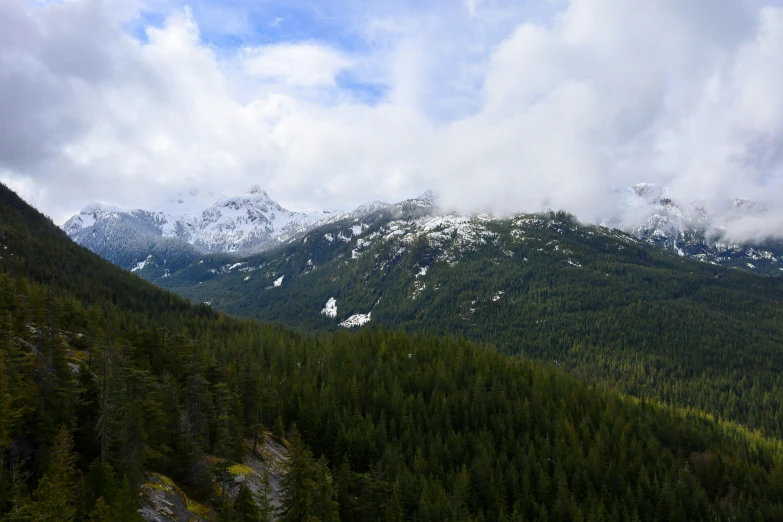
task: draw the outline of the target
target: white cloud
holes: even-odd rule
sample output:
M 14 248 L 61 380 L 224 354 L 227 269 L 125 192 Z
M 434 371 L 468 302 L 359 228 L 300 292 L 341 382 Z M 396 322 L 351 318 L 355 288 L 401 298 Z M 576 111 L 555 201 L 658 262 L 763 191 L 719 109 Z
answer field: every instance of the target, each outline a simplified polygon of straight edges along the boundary
M 58 221 L 94 199 L 123 206 L 139 206 L 195 186 L 231 194 L 257 183 L 293 209 L 351 206 L 372 199 L 396 200 L 433 187 L 450 206 L 473 209 L 493 206 L 502 210 L 565 208 L 589 218 L 606 210 L 612 189 L 642 181 L 667 183 L 678 197 L 709 200 L 738 195 L 757 199 L 781 214 L 783 164 L 783 8 L 729 0 L 661 0 L 654 9 L 620 0 L 575 0 L 557 5 L 561 11 L 542 20 L 496 2 L 457 4 L 426 16 L 401 9 L 354 20 L 353 33 L 366 38 L 359 53 L 312 40 L 254 46 L 231 52 L 203 43 L 195 17 L 187 10 L 173 10 L 161 27 L 148 27 L 143 43 L 126 32 L 135 14 L 128 1 L 121 10 L 97 0 L 34 6 L 22 0 L 0 2 L 0 173 Z M 382 88 L 372 103 L 335 80 L 342 73 Z
M 341 71 L 351 66 L 351 61 L 341 53 L 322 45 L 310 43 L 278 44 L 245 49 L 243 59 L 244 70 L 249 76 L 281 83 L 290 86 L 303 86 L 307 87 L 322 86 L 335 86 L 335 76 Z

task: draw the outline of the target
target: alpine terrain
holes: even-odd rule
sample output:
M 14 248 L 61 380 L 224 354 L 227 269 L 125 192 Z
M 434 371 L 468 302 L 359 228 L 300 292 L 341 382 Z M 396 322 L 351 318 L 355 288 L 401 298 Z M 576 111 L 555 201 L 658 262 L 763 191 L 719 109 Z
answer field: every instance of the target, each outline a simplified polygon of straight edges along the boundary
M 386 520 L 776 520 L 783 517 L 783 445 L 729 421 L 718 421 L 696 408 L 683 409 L 589 385 L 563 368 L 499 354 L 491 348 L 450 337 L 413 336 L 377 328 L 310 335 L 223 315 L 204 305 L 191 305 L 84 250 L 4 186 L 0 186 L 0 513 L 4 520 L 198 520 Z M 270 280 L 255 292 L 266 296 L 331 273 L 328 281 L 356 291 L 352 308 L 363 304 L 367 313 L 344 320 L 345 327 L 374 320 L 387 295 L 376 297 L 370 284 L 388 273 L 410 273 L 418 293 L 408 295 L 405 277 L 388 287 L 389 297 L 402 293 L 410 303 L 444 287 L 444 271 L 472 265 L 471 273 L 452 273 L 451 278 L 486 277 L 491 268 L 510 261 L 541 269 L 543 258 L 573 290 L 564 320 L 582 322 L 601 341 L 608 317 L 574 314 L 596 308 L 577 283 L 584 272 L 603 296 L 603 283 L 634 274 L 643 285 L 654 272 L 673 301 L 682 300 L 672 315 L 698 314 L 711 320 L 710 304 L 699 304 L 699 287 L 717 304 L 716 315 L 755 341 L 741 346 L 730 340 L 711 356 L 679 342 L 699 333 L 680 328 L 662 349 L 680 351 L 679 364 L 665 387 L 674 388 L 700 374 L 699 391 L 707 403 L 733 383 L 752 382 L 731 405 L 742 417 L 753 393 L 769 390 L 771 402 L 756 403 L 773 427 L 782 421 L 776 395 L 780 326 L 778 282 L 670 256 L 621 233 L 581 227 L 562 215 L 514 218 L 503 226 L 471 218 L 425 216 L 420 200 L 394 208 L 406 219 L 343 225 L 309 234 L 275 260 L 253 261 L 253 271 L 212 274 L 241 283 Z M 470 300 L 458 317 L 468 323 L 487 321 L 482 311 L 495 304 L 529 301 L 541 309 L 530 318 L 498 310 L 501 321 L 521 320 L 531 331 L 517 342 L 528 348 L 540 334 L 531 324 L 554 321 L 561 290 L 531 277 L 535 270 L 513 272 L 528 289 L 526 297 L 510 291 L 513 279 L 497 279 L 495 292 L 478 301 L 475 290 L 461 292 Z M 625 368 L 648 367 L 651 386 L 664 375 L 656 369 L 655 346 L 644 349 L 650 323 L 626 324 Z M 608 373 L 619 372 L 588 342 L 569 349 Z M 655 302 L 625 303 L 613 302 L 655 322 L 669 313 Z M 335 293 L 318 314 L 325 322 L 342 319 L 344 295 Z M 716 369 L 730 350 L 738 376 L 728 383 Z M 758 282 L 773 283 L 763 308 L 749 309 L 761 293 Z M 738 313 L 728 316 L 721 297 L 731 298 Z M 477 244 L 494 250 L 474 257 Z M 634 314 L 610 319 L 623 323 Z
M 301 239 L 306 232 L 325 224 L 352 220 L 373 221 L 384 215 L 399 215 L 402 208 L 412 205 L 422 209 L 422 213 L 435 217 L 449 215 L 441 212 L 432 193 L 396 205 L 376 202 L 345 212 L 328 211 L 305 213 L 290 212 L 272 200 L 257 185 L 243 196 L 231 197 L 193 191 L 179 196 L 160 209 L 124 211 L 111 206 L 91 205 L 65 223 L 62 228 L 78 243 L 116 264 L 133 271 L 141 270 L 149 264 L 160 269 L 140 273 L 149 279 L 179 269 L 207 253 L 220 253 L 238 256 L 260 252 Z M 597 224 L 620 229 L 650 244 L 669 249 L 681 255 L 704 261 L 777 276 L 783 274 L 783 245 L 777 241 L 768 241 L 757 244 L 739 244 L 724 240 L 724 232 L 704 206 L 697 203 L 680 205 L 669 198 L 665 187 L 647 184 L 639 184 L 616 192 L 621 204 Z M 725 202 L 734 216 L 765 215 L 765 207 L 740 198 Z M 481 216 L 486 221 L 503 221 L 503 217 Z

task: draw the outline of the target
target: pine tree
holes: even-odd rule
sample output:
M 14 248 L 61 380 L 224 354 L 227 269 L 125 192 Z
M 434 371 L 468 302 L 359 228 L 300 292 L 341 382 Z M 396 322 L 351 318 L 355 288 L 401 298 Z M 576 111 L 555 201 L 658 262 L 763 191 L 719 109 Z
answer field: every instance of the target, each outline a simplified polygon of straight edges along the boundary
M 259 509 L 259 522 L 272 522 L 274 513 L 274 508 L 272 502 L 272 488 L 268 471 L 265 469 L 261 478 L 261 485 L 257 497 Z
M 6 501 L 9 508 L 5 520 L 11 522 L 25 520 L 27 509 L 30 499 L 27 493 L 25 481 L 26 477 L 23 471 L 22 461 L 18 458 L 14 458 L 9 464 L 8 473 L 8 488 Z
M 75 467 L 75 457 L 73 453 L 73 442 L 67 429 L 63 426 L 58 433 L 52 449 L 52 459 L 46 472 L 39 482 L 37 487 L 32 496 L 34 501 L 27 508 L 30 516 L 37 521 L 71 521 L 75 519 L 76 511 L 75 501 L 76 497 L 77 474 Z
M 281 482 L 281 493 L 279 513 L 279 521 L 284 522 L 308 522 L 313 514 L 313 495 L 316 484 L 314 468 L 310 452 L 302 440 L 294 422 L 290 432 L 288 454 L 285 465 L 285 472 Z
M 112 522 L 143 522 L 143 519 L 138 511 L 139 507 L 138 497 L 133 492 L 128 479 L 126 477 L 116 495 L 112 500 Z
M 404 518 L 404 514 L 402 505 L 401 490 L 399 481 L 395 481 L 392 490 L 392 494 L 386 506 L 385 522 L 403 522 Z
M 114 520 L 111 513 L 111 506 L 107 504 L 103 497 L 98 497 L 94 505 L 87 518 L 87 522 L 113 522 Z
M 98 458 L 90 465 L 89 472 L 82 482 L 82 488 L 85 499 L 85 503 L 88 508 L 94 504 L 98 498 L 103 497 L 105 503 L 107 500 L 112 501 L 118 493 L 118 484 L 113 469 L 108 464 L 102 463 Z
M 231 462 L 227 460 L 223 460 L 216 463 L 212 466 L 212 473 L 220 487 L 220 497 L 223 502 L 228 503 L 228 489 L 233 481 L 233 477 L 229 470 Z
M 315 472 L 315 486 L 313 494 L 313 515 L 322 522 L 335 522 L 339 521 L 339 506 L 336 500 L 336 494 L 332 478 L 325 456 L 322 455 L 316 463 Z
M 234 506 L 235 522 L 260 522 L 259 510 L 253 497 L 251 490 L 244 484 L 242 484 L 235 500 Z
M 0 451 L 4 450 L 11 442 L 10 436 L 12 415 L 12 399 L 7 370 L 5 362 L 4 347 L 0 345 Z
M 273 435 L 277 441 L 283 443 L 285 440 L 285 431 L 284 422 L 282 416 L 278 416 L 274 424 L 273 429 Z

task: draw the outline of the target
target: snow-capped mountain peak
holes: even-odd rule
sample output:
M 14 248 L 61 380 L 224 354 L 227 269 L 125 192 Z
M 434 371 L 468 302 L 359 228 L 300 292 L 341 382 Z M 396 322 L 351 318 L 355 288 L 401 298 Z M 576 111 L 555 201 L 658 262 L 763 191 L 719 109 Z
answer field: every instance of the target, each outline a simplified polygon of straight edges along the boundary
M 171 262 L 187 263 L 206 253 L 250 254 L 301 238 L 315 228 L 344 221 L 359 230 L 369 221 L 384 219 L 412 222 L 444 216 L 432 191 L 394 204 L 375 202 L 363 205 L 352 211 L 323 211 L 303 213 L 289 211 L 272 199 L 257 184 L 241 195 L 229 197 L 221 194 L 193 191 L 181 194 L 155 209 L 124 210 L 100 204 L 89 205 L 63 225 L 63 229 L 77 242 L 125 268 L 135 267 L 155 252 L 158 265 L 173 269 Z M 674 200 L 665 186 L 641 183 L 615 192 L 618 205 L 609 210 L 600 224 L 625 231 L 649 243 L 672 250 L 680 254 L 712 262 L 752 256 L 758 249 L 730 244 L 724 237 L 726 219 L 738 219 L 750 215 L 755 217 L 766 213 L 766 207 L 742 198 L 727 199 L 723 210 L 717 211 L 724 221 L 718 221 L 702 202 L 683 202 Z M 486 213 L 484 220 L 503 219 Z M 455 219 L 460 216 L 447 214 Z
M 83 208 L 79 213 L 68 220 L 63 226 L 63 230 L 71 236 L 86 228 L 93 226 L 98 220 L 103 219 L 113 214 L 117 214 L 124 211 L 117 207 L 97 203 L 93 203 Z
M 266 192 L 266 191 L 262 190 L 259 185 L 253 185 L 248 192 L 251 195 L 259 195 L 269 199 L 269 197 Z

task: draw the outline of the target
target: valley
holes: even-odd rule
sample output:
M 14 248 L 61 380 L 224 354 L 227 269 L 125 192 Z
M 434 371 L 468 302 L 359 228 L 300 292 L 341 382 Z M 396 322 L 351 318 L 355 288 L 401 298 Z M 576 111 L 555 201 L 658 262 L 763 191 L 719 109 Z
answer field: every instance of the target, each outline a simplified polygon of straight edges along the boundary
M 779 388 L 773 371 L 779 340 L 778 281 L 682 258 L 618 232 L 579 225 L 566 214 L 519 217 L 502 225 L 477 219 L 425 217 L 321 229 L 279 253 L 262 253 L 243 261 L 208 258 L 164 279 L 175 282 L 194 276 L 215 303 L 193 305 L 86 251 L 7 189 L 0 187 L 2 346 L 0 361 L 0 443 L 6 456 L 0 475 L 2 485 L 27 476 L 23 487 L 2 487 L 4 511 L 28 516 L 54 509 L 74 517 L 111 511 L 113 520 L 136 520 L 129 494 L 138 486 L 166 494 L 150 510 L 173 504 L 197 517 L 239 516 L 239 509 L 260 509 L 221 494 L 222 469 L 241 463 L 259 432 L 284 444 L 288 451 L 277 499 L 282 519 L 302 501 L 319 520 L 467 519 L 518 520 L 553 516 L 589 520 L 624 518 L 684 520 L 710 517 L 775 519 L 783 514 L 782 452 L 776 429 L 779 418 L 768 410 L 758 412 L 763 434 L 742 426 L 755 420 L 746 410 L 760 386 L 767 394 L 757 407 L 771 408 Z M 724 384 L 739 386 L 728 403 L 742 410 L 721 412 L 720 419 L 674 396 L 668 405 L 590 383 L 587 369 L 622 388 L 618 374 L 635 368 L 649 377 L 640 395 L 664 396 L 668 390 L 695 394 L 708 410 L 723 406 Z M 270 305 L 252 308 L 255 316 L 276 308 L 272 324 L 232 318 L 212 309 L 258 295 Z M 584 342 L 567 349 L 581 364 L 538 364 L 539 354 L 568 345 L 579 333 Z M 516 337 L 503 348 L 523 356 L 514 358 L 457 336 L 491 339 L 490 328 Z M 684 321 L 655 342 L 681 332 L 661 347 L 638 343 L 657 331 L 662 321 Z M 725 321 L 750 338 L 746 346 L 741 335 L 711 339 L 706 333 Z M 632 280 L 645 292 L 659 286 L 658 303 L 635 303 Z M 127 485 L 108 489 L 95 486 L 109 472 Z M 744 358 L 725 375 L 719 371 L 727 356 L 736 359 L 740 350 Z M 410 334 L 377 326 L 387 321 L 392 326 L 448 335 Z M 284 315 L 303 324 L 297 332 L 276 324 Z M 50 495 L 47 483 L 86 497 Z M 446 295 L 441 305 L 423 314 L 415 309 L 436 301 Z M 306 483 L 292 482 L 296 468 L 306 475 Z M 232 295 L 232 284 L 255 290 Z M 308 333 L 307 323 L 319 327 L 321 334 Z M 666 359 L 675 365 L 651 371 Z M 274 292 L 292 292 L 286 301 Z

